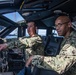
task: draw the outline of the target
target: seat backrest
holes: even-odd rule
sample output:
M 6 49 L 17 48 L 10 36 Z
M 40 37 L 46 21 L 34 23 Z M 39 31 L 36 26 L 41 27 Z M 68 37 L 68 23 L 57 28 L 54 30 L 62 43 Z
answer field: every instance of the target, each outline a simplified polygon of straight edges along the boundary
M 39 68 L 35 66 L 33 72 L 33 74 L 31 75 L 59 75 L 56 71 L 52 70 L 48 70 L 43 68 Z
M 60 50 L 60 46 L 63 39 L 64 38 L 60 37 L 48 36 L 47 39 L 46 44 L 44 49 L 46 57 L 47 56 L 55 56 L 59 54 Z

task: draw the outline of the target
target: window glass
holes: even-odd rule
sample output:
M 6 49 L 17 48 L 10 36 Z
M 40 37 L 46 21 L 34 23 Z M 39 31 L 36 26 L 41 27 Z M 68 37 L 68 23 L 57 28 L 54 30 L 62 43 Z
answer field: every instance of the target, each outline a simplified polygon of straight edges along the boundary
M 52 32 L 53 36 L 58 37 L 62 37 L 64 36 L 59 36 L 56 30 L 52 30 Z
M 0 26 L 0 32 L 1 32 L 7 27 L 2 26 Z
M 28 36 L 29 36 L 28 31 L 27 33 L 27 28 L 26 31 L 25 35 Z
M 14 0 L 0 0 L 0 4 L 10 3 L 14 3 Z
M 38 34 L 42 36 L 46 36 L 46 29 L 38 29 Z
M 52 30 L 53 37 L 54 36 L 58 36 L 58 34 L 56 30 Z
M 15 22 L 23 21 L 24 19 L 18 12 L 15 12 L 11 13 L 3 14 L 3 16 L 4 16 Z
M 15 30 L 10 33 L 10 34 L 5 37 L 6 38 L 8 39 L 13 38 L 17 38 L 18 34 L 18 28 L 15 29 Z
M 38 28 L 37 33 L 42 36 L 46 36 L 46 29 L 39 29 Z M 27 28 L 26 31 L 25 35 L 28 36 L 29 36 L 28 31 L 27 33 Z

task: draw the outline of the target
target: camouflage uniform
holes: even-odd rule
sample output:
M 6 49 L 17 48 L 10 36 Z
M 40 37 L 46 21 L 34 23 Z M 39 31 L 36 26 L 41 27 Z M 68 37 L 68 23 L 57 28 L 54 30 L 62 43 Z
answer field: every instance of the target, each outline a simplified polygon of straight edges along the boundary
M 42 67 L 48 69 L 52 69 L 59 73 L 59 74 L 68 75 L 76 75 L 76 63 L 75 65 L 76 61 L 76 32 L 74 31 L 72 31 L 69 37 L 65 38 L 64 39 L 61 45 L 61 50 L 59 54 L 60 55 L 55 56 L 57 57 L 53 57 L 49 56 L 51 57 L 47 56 L 46 58 L 46 55 L 42 61 L 42 57 L 38 56 L 34 56 L 33 61 L 32 59 L 32 64 L 35 65 L 39 66 L 37 67 Z M 71 67 L 73 68 L 70 68 Z
M 35 55 L 36 54 L 40 55 L 44 55 L 44 48 L 41 37 L 40 36 L 36 34 L 34 37 L 26 37 L 28 38 L 24 37 L 11 41 L 10 39 L 11 42 L 6 43 L 8 44 L 8 48 L 12 49 L 12 48 L 16 47 L 21 49 L 25 49 L 26 58 L 28 59 L 30 55 Z

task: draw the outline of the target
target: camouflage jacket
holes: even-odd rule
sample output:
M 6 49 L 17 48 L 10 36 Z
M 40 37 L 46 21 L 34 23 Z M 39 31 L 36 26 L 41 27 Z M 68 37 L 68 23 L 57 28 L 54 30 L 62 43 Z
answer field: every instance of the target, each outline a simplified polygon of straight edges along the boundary
M 73 30 L 68 38 L 64 38 L 64 39 L 61 45 L 61 50 L 59 54 L 60 55 L 55 56 L 57 57 L 53 57 L 49 56 L 51 57 L 47 56 L 48 57 L 45 56 L 43 60 L 42 60 L 41 56 L 34 56 L 32 62 L 33 65 L 37 65 L 38 67 L 42 67 L 47 69 L 51 69 L 54 70 L 60 74 L 61 74 L 65 73 L 66 74 L 64 75 L 68 74 L 66 75 L 76 75 L 76 63 L 75 65 L 76 61 L 76 32 L 74 31 Z M 74 67 L 71 69 L 70 69 L 73 65 Z M 67 73 L 66 72 L 66 71 L 69 72 L 70 70 L 70 73 Z
M 10 39 L 10 42 L 6 43 L 8 44 L 8 48 L 12 49 L 12 48 L 16 47 L 21 49 L 25 49 L 26 57 L 27 58 L 29 58 L 30 55 L 35 55 L 36 54 L 40 55 L 44 55 L 44 48 L 42 40 L 40 36 L 36 34 L 34 37 L 29 37 L 25 38 L 27 37 L 22 37 L 18 39 L 14 40 L 11 41 Z

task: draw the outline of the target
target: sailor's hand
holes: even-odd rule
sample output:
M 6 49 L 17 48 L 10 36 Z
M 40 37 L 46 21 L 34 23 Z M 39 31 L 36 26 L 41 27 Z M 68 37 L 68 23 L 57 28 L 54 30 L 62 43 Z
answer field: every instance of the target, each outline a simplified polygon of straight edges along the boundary
M 33 61 L 37 61 L 37 60 L 41 62 L 42 60 L 43 62 L 44 56 L 38 55 L 34 55 L 30 57 L 27 61 L 25 66 L 28 67 L 31 63 Z
M 7 44 L 0 44 L 0 51 L 7 48 Z
M 33 58 L 33 56 L 30 56 L 30 57 L 27 61 L 25 66 L 28 67 L 30 64 Z

